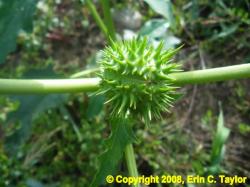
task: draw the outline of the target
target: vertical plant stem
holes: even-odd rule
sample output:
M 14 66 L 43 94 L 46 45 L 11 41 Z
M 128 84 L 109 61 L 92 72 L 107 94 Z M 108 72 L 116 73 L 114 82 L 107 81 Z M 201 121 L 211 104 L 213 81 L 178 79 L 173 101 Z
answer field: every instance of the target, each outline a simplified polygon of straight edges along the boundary
M 135 157 L 133 146 L 132 144 L 128 144 L 125 149 L 125 156 L 127 164 L 127 167 L 129 172 L 129 176 L 138 177 L 138 173 L 137 168 Z M 140 187 L 140 184 L 135 184 L 137 185 L 133 185 L 133 187 Z
M 110 2 L 110 0 L 101 0 L 101 2 L 104 14 L 104 21 L 106 25 L 108 32 L 111 38 L 111 39 L 115 41 L 116 39 L 115 30 L 113 21 L 111 13 Z
M 94 18 L 97 24 L 108 40 L 109 40 L 109 37 L 108 30 L 100 16 L 96 9 L 94 4 L 93 4 L 92 0 L 86 0 L 86 3 Z

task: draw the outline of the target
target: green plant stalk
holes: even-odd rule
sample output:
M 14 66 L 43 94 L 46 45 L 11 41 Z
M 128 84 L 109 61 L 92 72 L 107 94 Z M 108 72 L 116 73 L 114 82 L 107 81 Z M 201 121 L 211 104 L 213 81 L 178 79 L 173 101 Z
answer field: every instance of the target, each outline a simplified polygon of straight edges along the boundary
M 102 8 L 103 6 L 104 17 L 104 21 L 106 25 L 108 32 L 111 38 L 111 39 L 115 41 L 116 39 L 115 30 L 112 17 L 111 14 L 110 1 L 108 0 L 101 0 Z
M 0 79 L 0 94 L 41 94 L 62 93 L 68 93 L 85 92 L 89 92 L 96 91 L 99 86 L 100 82 L 100 78 L 86 78 L 82 79 L 52 79 L 48 80 L 44 79 L 21 79 L 23 80 L 17 79 Z
M 65 93 L 88 92 L 95 91 L 99 88 L 100 80 L 99 78 L 84 78 L 80 79 L 53 79 L 49 80 L 39 79 L 0 79 L 0 94 L 38 94 L 61 93 Z M 196 84 L 200 84 L 214 82 L 229 80 L 239 79 L 250 78 L 250 64 L 244 64 L 240 65 L 236 65 L 232 66 L 193 71 L 174 73 L 168 76 L 173 77 L 173 82 L 177 85 Z
M 93 4 L 92 0 L 86 0 L 86 3 L 94 18 L 97 24 L 101 30 L 104 34 L 107 39 L 109 40 L 109 36 L 110 38 L 108 31 L 108 30 L 100 16 L 96 9 L 94 4 Z
M 236 65 L 224 67 L 207 69 L 203 70 L 189 71 L 188 72 L 174 73 L 169 76 L 174 79 L 174 83 L 179 85 L 194 84 L 200 84 L 214 82 L 230 80 L 239 79 L 250 78 L 250 64 L 242 64 L 240 65 Z
M 138 177 L 138 173 L 136 163 L 134 151 L 133 146 L 132 144 L 128 144 L 125 149 L 125 156 L 128 170 L 129 174 L 129 176 L 136 177 Z M 138 184 L 132 186 L 136 187 L 140 187 L 140 185 Z
M 99 68 L 91 68 L 93 69 L 89 69 L 81 71 L 71 75 L 70 78 L 76 78 L 89 76 L 91 74 L 96 73 L 101 69 Z

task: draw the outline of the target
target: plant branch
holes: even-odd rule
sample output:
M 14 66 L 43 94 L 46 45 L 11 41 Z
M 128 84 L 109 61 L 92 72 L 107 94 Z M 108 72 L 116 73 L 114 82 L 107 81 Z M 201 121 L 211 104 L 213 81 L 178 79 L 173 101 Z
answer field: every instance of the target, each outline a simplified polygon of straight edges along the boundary
M 61 93 L 69 93 L 82 92 L 95 91 L 99 88 L 100 80 L 99 78 L 84 78 L 80 79 L 53 79 L 49 80 L 37 79 L 0 79 L 0 94 L 38 94 Z M 239 79 L 250 78 L 250 64 L 244 64 L 240 65 L 237 65 L 225 67 L 215 68 L 203 70 L 190 71 L 186 72 L 174 73 L 168 76 L 174 79 L 174 83 L 178 85 L 195 84 L 200 84 L 221 81 Z
M 86 0 L 86 3 L 94 18 L 97 24 L 108 40 L 109 40 L 109 36 L 107 27 L 105 25 L 96 9 L 94 4 L 93 4 L 92 0 Z
M 85 78 L 83 79 L 53 79 L 49 80 L 41 79 L 0 79 L 0 94 L 41 94 L 60 93 L 70 93 L 94 91 L 97 90 L 100 82 L 100 78 Z
M 108 0 L 101 0 L 102 8 L 103 6 L 104 20 L 109 34 L 111 38 L 111 39 L 115 41 L 116 39 L 115 30 L 112 17 L 111 14 L 110 1 Z
M 89 76 L 91 74 L 93 74 L 99 71 L 101 69 L 99 68 L 90 68 L 92 69 L 87 69 L 76 73 L 71 75 L 70 78 L 77 78 Z
M 129 176 L 132 177 L 138 177 L 138 173 L 137 168 L 135 157 L 133 146 L 132 144 L 128 144 L 125 149 L 125 155 L 127 166 L 129 172 Z M 138 184 L 132 186 L 136 187 L 140 187 L 140 185 Z
M 202 70 L 198 70 L 185 72 L 175 73 L 171 74 L 170 77 L 175 78 L 174 83 L 178 84 L 179 85 L 194 84 L 198 84 L 214 82 L 230 80 L 239 79 L 250 78 L 250 64 L 242 64 L 240 65 L 236 65 L 224 67 L 214 68 Z

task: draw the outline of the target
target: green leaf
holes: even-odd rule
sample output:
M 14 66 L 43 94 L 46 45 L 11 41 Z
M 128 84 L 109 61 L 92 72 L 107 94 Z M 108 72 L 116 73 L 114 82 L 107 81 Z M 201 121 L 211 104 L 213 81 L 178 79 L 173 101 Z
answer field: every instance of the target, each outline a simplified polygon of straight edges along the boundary
M 164 41 L 164 49 L 169 49 L 174 47 L 179 44 L 180 44 L 180 39 L 176 37 L 168 30 L 169 28 L 169 24 L 166 20 L 162 19 L 151 19 L 144 24 L 139 33 L 140 36 L 147 36 L 149 40 L 154 46 L 158 46 L 161 41 Z
M 19 122 L 19 128 L 14 131 L 11 135 L 6 137 L 6 141 L 5 146 L 7 151 L 12 155 L 16 153 L 18 149 L 25 141 L 29 136 L 31 132 L 32 126 L 32 121 L 35 119 L 45 111 L 51 108 L 56 107 L 62 104 L 66 101 L 67 95 L 63 94 L 52 94 L 48 95 L 17 95 L 9 97 L 11 100 L 19 102 L 19 108 L 15 111 L 8 114 L 7 119 L 7 123 L 5 124 L 5 128 L 8 128 L 9 124 Z M 31 70 L 25 74 L 24 78 L 46 77 L 54 77 L 52 78 L 59 77 L 53 72 L 51 66 L 46 69 L 42 70 Z
M 175 22 L 173 12 L 172 4 L 170 0 L 144 0 L 154 11 L 161 15 L 168 20 L 171 26 L 174 26 L 175 24 Z
M 250 133 L 250 125 L 244 123 L 240 123 L 238 126 L 238 129 L 241 134 L 246 135 L 249 133 Z
M 7 137 L 5 147 L 6 145 L 6 150 L 11 154 L 15 154 L 18 150 L 19 146 L 25 142 L 29 136 L 31 132 L 32 126 L 32 121 L 38 117 L 42 113 L 48 109 L 55 107 L 61 104 L 62 104 L 65 99 L 65 95 L 53 94 L 49 95 L 33 95 L 17 96 L 13 96 L 9 99 L 17 101 L 21 104 L 20 105 L 17 111 L 13 112 L 11 112 L 8 116 L 8 120 L 7 124 L 18 122 L 20 122 L 20 127 L 11 135 Z
M 134 138 L 131 127 L 128 122 L 122 119 L 117 119 L 112 122 L 112 131 L 111 135 L 107 141 L 106 142 L 107 149 L 100 157 L 100 165 L 99 170 L 96 175 L 91 185 L 91 187 L 97 187 L 105 183 L 105 179 L 107 175 L 114 175 L 117 166 L 123 155 L 126 145 L 127 145 L 133 142 Z
M 100 95 L 94 95 L 90 97 L 88 104 L 87 112 L 86 114 L 88 119 L 91 119 L 98 115 L 102 110 L 104 103 L 104 96 Z
M 28 179 L 26 183 L 28 187 L 44 187 L 44 185 L 40 182 L 34 179 Z
M 153 37 L 159 37 L 159 35 L 161 35 L 166 32 L 166 31 L 169 27 L 169 23 L 168 23 L 163 19 L 152 19 L 148 21 L 147 21 L 141 29 L 139 33 L 142 36 L 146 36 L 151 35 Z
M 222 31 L 219 33 L 214 35 L 211 39 L 212 40 L 216 40 L 220 38 L 225 38 L 229 36 L 230 35 L 231 35 L 236 32 L 239 26 L 239 24 L 233 24 L 235 25 L 227 26 L 223 26 L 222 24 Z
M 227 139 L 228 139 L 230 132 L 230 130 L 226 127 L 224 125 L 224 121 L 223 112 L 221 111 L 219 115 L 218 121 L 217 124 L 217 130 L 213 141 L 212 148 L 211 156 L 210 160 L 211 162 L 211 166 L 208 170 L 212 173 L 214 173 L 218 172 L 219 168 L 219 166 L 224 157 L 225 149 L 225 144 Z
M 0 64 L 3 63 L 7 55 L 11 52 L 15 50 L 16 46 L 16 39 L 18 35 L 18 32 L 22 29 L 26 31 L 31 31 L 32 25 L 32 17 L 36 7 L 37 0 L 4 0 L 6 1 L 1 1 L 0 10 Z

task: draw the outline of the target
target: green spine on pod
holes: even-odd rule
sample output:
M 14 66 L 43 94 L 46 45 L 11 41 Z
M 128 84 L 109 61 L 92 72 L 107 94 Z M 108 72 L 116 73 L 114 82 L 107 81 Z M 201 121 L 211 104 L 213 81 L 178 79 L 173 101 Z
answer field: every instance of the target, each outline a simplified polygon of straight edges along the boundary
M 101 82 L 100 89 L 98 90 L 98 94 L 105 94 L 106 98 L 106 103 L 111 103 L 111 116 L 120 117 L 125 117 L 129 116 L 134 117 L 139 116 L 147 125 L 152 118 L 161 118 L 161 112 L 169 111 L 169 110 L 177 95 L 179 95 L 176 91 L 177 87 L 173 83 L 173 79 L 169 77 L 169 74 L 181 71 L 181 65 L 177 63 L 173 62 L 173 57 L 179 50 L 179 48 L 175 49 L 163 50 L 164 44 L 162 41 L 155 49 L 152 44 L 149 44 L 146 38 L 142 39 L 135 39 L 127 41 L 112 42 L 112 46 L 106 47 L 103 51 L 103 56 L 100 61 L 101 67 L 101 71 L 99 75 Z

